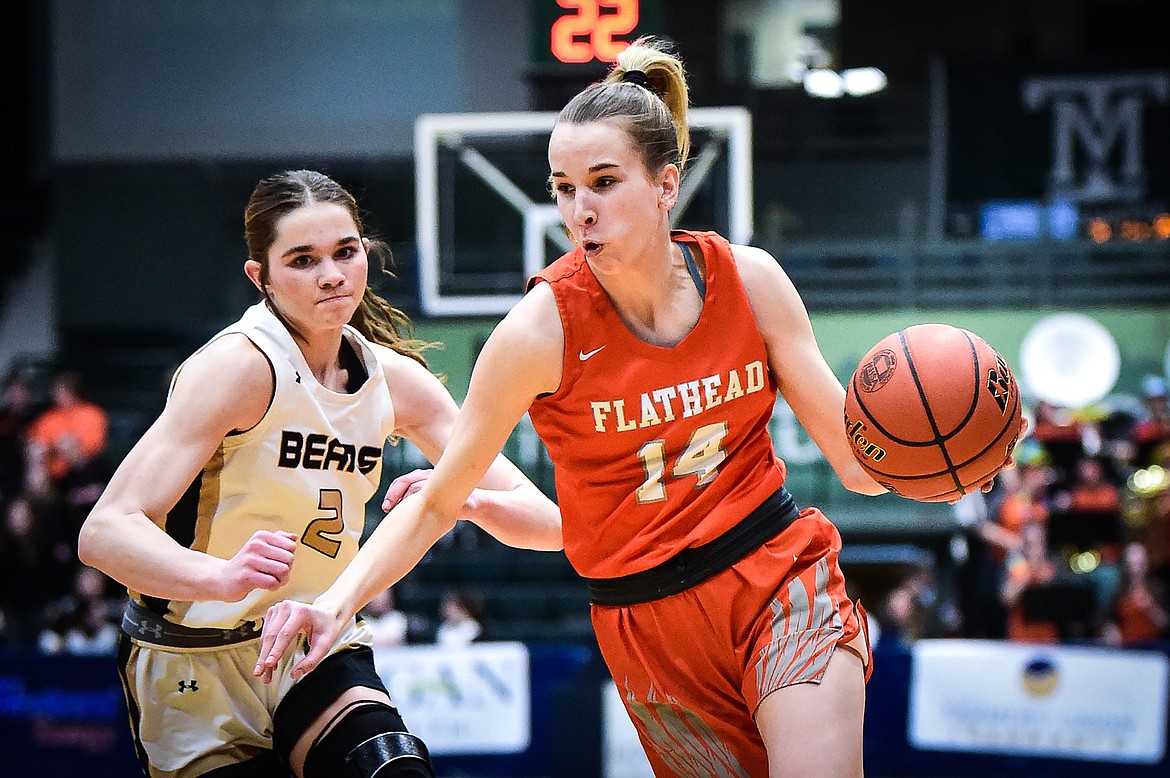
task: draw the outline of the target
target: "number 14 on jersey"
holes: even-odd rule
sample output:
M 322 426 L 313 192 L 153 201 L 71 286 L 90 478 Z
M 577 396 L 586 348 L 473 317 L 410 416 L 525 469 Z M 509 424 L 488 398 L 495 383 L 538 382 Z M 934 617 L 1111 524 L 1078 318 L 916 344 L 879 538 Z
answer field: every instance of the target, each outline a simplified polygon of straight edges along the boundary
M 674 482 L 692 476 L 698 476 L 691 488 L 700 488 L 711 482 L 717 474 L 719 466 L 726 459 L 726 451 L 723 447 L 723 440 L 728 431 L 728 422 L 721 422 L 701 426 L 692 434 L 686 447 L 674 462 L 669 474 Z M 647 478 L 636 491 L 636 500 L 641 504 L 660 502 L 666 499 L 667 459 L 669 455 L 664 440 L 657 439 L 646 442 L 638 451 Z

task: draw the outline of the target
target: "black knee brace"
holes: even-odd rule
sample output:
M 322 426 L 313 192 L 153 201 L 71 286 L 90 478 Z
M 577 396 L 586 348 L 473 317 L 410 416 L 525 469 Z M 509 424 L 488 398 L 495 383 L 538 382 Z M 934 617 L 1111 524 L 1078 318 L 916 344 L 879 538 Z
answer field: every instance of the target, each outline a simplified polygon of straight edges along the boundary
M 420 738 L 407 732 L 394 732 L 375 735 L 352 749 L 346 757 L 346 762 L 357 777 L 366 778 L 434 778 L 427 748 Z
M 396 709 L 381 702 L 364 700 L 350 705 L 339 714 L 335 724 L 311 746 L 305 761 L 304 778 L 337 778 L 342 775 L 358 778 L 435 778 L 428 751 L 422 740 L 408 732 Z

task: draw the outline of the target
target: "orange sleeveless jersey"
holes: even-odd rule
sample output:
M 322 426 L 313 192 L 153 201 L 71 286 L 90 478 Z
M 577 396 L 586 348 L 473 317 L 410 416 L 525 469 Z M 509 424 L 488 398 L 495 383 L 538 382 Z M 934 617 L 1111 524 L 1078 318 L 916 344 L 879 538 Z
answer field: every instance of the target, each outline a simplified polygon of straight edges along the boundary
M 707 291 L 702 312 L 693 330 L 675 347 L 658 347 L 642 341 L 625 327 L 579 249 L 560 258 L 528 283 L 530 287 L 542 281 L 551 284 L 566 337 L 562 381 L 557 392 L 537 399 L 529 414 L 553 461 L 566 555 L 581 575 L 594 578 L 616 577 L 648 569 L 684 549 L 713 540 L 744 517 L 784 483 L 785 467 L 776 454 L 767 428 L 777 394 L 762 336 L 758 330 L 728 242 L 716 233 L 675 231 L 672 237 L 705 259 Z

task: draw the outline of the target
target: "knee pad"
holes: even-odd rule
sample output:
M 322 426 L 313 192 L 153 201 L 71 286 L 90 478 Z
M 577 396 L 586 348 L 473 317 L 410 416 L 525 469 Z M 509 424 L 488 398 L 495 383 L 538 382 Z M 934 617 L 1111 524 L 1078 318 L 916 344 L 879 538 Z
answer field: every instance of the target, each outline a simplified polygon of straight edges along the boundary
M 363 778 L 434 778 L 428 751 L 422 740 L 409 732 L 393 732 L 375 735 L 352 749 L 344 759 L 356 776 Z
M 377 701 L 361 701 L 343 709 L 333 726 L 312 745 L 305 760 L 304 778 L 338 778 L 343 775 L 352 778 L 435 778 L 428 751 L 422 740 L 408 732 L 396 708 Z

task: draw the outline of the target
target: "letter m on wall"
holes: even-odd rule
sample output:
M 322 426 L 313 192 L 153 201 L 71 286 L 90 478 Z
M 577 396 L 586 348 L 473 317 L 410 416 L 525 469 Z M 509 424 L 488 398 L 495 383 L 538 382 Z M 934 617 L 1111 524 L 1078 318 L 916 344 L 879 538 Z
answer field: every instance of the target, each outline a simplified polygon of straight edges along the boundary
M 1170 97 L 1170 74 L 1160 72 L 1078 77 L 1035 77 L 1023 81 L 1022 98 L 1025 106 L 1035 112 L 1049 106 L 1053 113 L 1052 136 L 1052 159 L 1049 177 L 1049 198 L 1087 203 L 1140 200 L 1146 193 L 1146 173 L 1143 160 L 1143 112 L 1147 102 L 1166 102 Z

